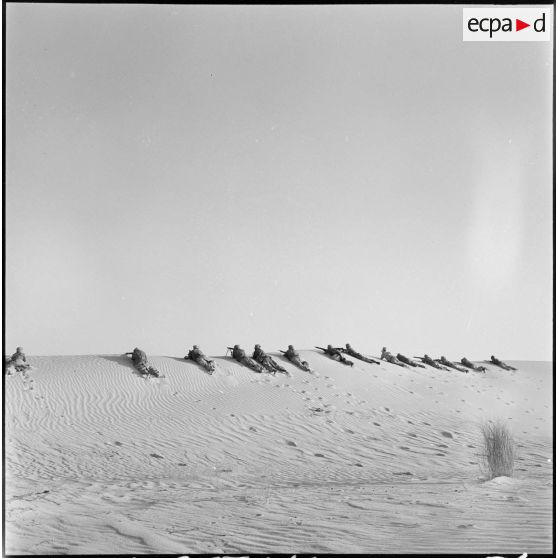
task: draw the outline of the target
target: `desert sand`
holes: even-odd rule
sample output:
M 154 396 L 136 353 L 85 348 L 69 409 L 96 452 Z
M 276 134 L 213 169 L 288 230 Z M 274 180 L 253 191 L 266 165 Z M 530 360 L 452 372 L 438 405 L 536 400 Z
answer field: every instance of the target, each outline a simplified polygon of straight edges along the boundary
M 217 371 L 211 376 L 195 364 L 175 357 L 149 357 L 165 378 L 144 380 L 135 373 L 128 358 L 117 356 L 28 357 L 33 368 L 26 379 L 19 374 L 5 378 L 6 554 L 169 553 L 283 553 L 290 552 L 413 553 L 547 553 L 552 551 L 552 364 L 545 362 L 510 362 L 520 370 L 511 373 L 489 365 L 487 374 L 400 368 L 390 364 L 373 365 L 357 361 L 350 369 L 315 351 L 300 351 L 316 372 L 316 376 L 298 369 L 277 355 L 293 377 L 256 374 L 227 357 L 216 357 Z M 509 424 L 517 443 L 517 466 L 513 476 L 484 481 L 479 465 L 481 446 L 480 421 L 500 418 Z

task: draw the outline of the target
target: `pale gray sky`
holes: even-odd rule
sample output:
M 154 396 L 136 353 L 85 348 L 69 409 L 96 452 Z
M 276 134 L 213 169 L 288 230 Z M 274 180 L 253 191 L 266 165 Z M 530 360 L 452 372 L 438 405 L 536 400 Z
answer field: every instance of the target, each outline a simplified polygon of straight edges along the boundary
M 29 354 L 121 353 L 139 345 L 149 354 L 184 355 L 193 342 L 215 356 L 236 342 L 250 351 L 257 342 L 271 352 L 292 343 L 300 349 L 349 342 L 364 352 L 378 353 L 384 344 L 395 352 L 462 358 L 552 359 L 552 43 L 462 42 L 462 6 L 234 6 L 11 4 L 7 4 L 6 62 L 6 340 L 9 351 L 21 344 Z

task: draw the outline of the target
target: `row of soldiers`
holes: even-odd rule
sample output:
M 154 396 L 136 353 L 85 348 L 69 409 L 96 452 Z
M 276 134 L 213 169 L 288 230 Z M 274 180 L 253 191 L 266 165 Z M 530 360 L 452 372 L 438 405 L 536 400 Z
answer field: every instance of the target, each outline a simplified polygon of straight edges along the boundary
M 383 346 L 380 359 L 393 364 L 404 367 L 419 367 L 424 368 L 428 365 L 437 369 L 448 371 L 452 369 L 468 373 L 469 369 L 479 372 L 486 372 L 486 367 L 476 365 L 463 356 L 460 362 L 461 366 L 448 360 L 443 356 L 439 359 L 432 359 L 427 353 L 422 357 L 415 357 L 421 364 L 399 353 L 395 357 Z M 281 373 L 290 375 L 288 371 L 262 349 L 260 345 L 256 343 L 252 357 L 248 357 L 243 349 L 236 345 L 227 349 L 232 352 L 232 357 L 240 363 L 259 373 L 267 372 L 272 374 Z M 372 364 L 381 364 L 378 360 L 365 356 L 353 349 L 348 342 L 344 348 L 335 348 L 330 344 L 326 348 L 318 347 L 324 354 L 341 363 L 352 367 L 354 363 L 343 355 L 348 355 L 359 360 Z M 138 347 L 124 355 L 130 356 L 135 367 L 142 376 L 149 376 L 160 377 L 159 371 L 149 364 L 146 353 Z M 17 347 L 16 352 L 10 357 L 5 358 L 5 371 L 8 376 L 14 371 L 26 373 L 30 368 L 22 347 Z M 184 358 L 195 362 L 211 374 L 215 371 L 215 362 L 207 357 L 195 344 Z M 289 361 L 302 370 L 312 372 L 308 362 L 303 360 L 293 346 L 289 345 L 287 351 L 280 351 Z M 497 366 L 506 370 L 517 370 L 492 355 L 489 363 Z
M 232 352 L 232 357 L 240 363 L 259 373 L 267 372 L 272 374 L 281 373 L 290 375 L 288 371 L 263 350 L 259 344 L 256 344 L 252 357 L 248 357 L 243 349 L 238 345 L 227 349 Z M 161 373 L 152 366 L 148 364 L 146 352 L 136 347 L 132 352 L 125 353 L 125 356 L 130 356 L 135 367 L 142 376 L 148 377 L 150 376 L 159 377 Z M 215 362 L 207 357 L 196 344 L 193 347 L 184 358 L 195 362 L 206 370 L 210 375 L 215 371 Z M 301 359 L 299 354 L 292 345 L 289 345 L 287 351 L 280 351 L 289 361 L 305 371 L 312 372 L 311 368 L 307 362 Z
M 419 363 L 400 353 L 393 355 L 383 346 L 380 359 L 393 364 L 404 367 L 417 367 L 426 368 L 427 365 L 437 369 L 448 371 L 452 369 L 467 373 L 471 370 L 482 372 L 486 372 L 486 367 L 476 365 L 464 357 L 460 360 L 461 367 L 443 356 L 439 359 L 432 359 L 427 353 L 422 357 L 413 357 L 421 362 Z M 228 348 L 235 360 L 258 373 L 283 373 L 290 376 L 289 372 L 261 348 L 260 344 L 256 344 L 251 358 L 238 344 Z M 327 348 L 317 347 L 329 357 L 345 365 L 353 366 L 354 362 L 344 357 L 346 355 L 371 364 L 381 364 L 378 360 L 365 356 L 353 349 L 348 342 L 344 348 L 336 348 L 329 344 Z M 129 353 L 136 368 L 143 376 L 160 376 L 159 372 L 148 364 L 145 352 L 137 348 L 133 352 Z M 215 371 L 215 362 L 207 357 L 196 344 L 195 344 L 184 358 L 195 362 L 211 374 Z M 293 345 L 289 345 L 286 351 L 280 351 L 289 361 L 302 370 L 312 372 L 308 362 L 301 359 L 299 353 L 294 349 Z M 492 355 L 490 363 L 507 370 L 516 370 L 516 368 L 508 365 Z
M 441 370 L 455 369 L 461 372 L 469 373 L 469 369 L 479 372 L 486 372 L 486 367 L 476 365 L 464 356 L 460 362 L 461 366 L 453 362 L 448 360 L 445 356 L 441 356 L 440 359 L 432 359 L 427 353 L 422 357 L 418 356 L 413 358 L 420 360 L 423 364 L 420 364 L 399 353 L 395 356 L 390 353 L 384 346 L 382 352 L 381 359 L 400 366 L 420 367 L 425 368 L 424 364 Z M 518 370 L 492 355 L 489 363 L 506 370 Z

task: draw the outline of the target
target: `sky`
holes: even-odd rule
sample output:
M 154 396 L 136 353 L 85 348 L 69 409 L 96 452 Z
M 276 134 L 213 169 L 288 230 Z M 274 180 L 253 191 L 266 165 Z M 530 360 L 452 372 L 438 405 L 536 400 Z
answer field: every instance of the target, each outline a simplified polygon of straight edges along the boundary
M 138 347 L 153 355 L 184 356 L 194 343 L 211 355 L 225 355 L 226 347 L 238 343 L 249 352 L 257 342 L 270 353 L 291 344 L 300 349 L 349 343 L 365 354 L 379 354 L 383 345 L 394 353 L 484 359 L 493 354 L 505 359 L 552 360 L 552 42 L 463 42 L 461 5 L 239 6 L 12 4 L 6 5 L 5 343 L 8 354 L 21 345 L 29 355 L 120 354 Z

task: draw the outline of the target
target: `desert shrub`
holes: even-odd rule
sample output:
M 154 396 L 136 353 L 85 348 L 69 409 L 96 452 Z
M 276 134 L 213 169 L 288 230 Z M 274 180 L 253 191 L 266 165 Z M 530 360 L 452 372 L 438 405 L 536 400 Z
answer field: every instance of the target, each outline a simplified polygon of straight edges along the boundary
M 497 421 L 488 421 L 484 422 L 480 425 L 483 441 L 483 450 L 481 454 L 481 468 L 483 472 L 490 479 L 501 476 L 512 476 L 514 471 L 515 449 L 515 445 L 511 431 L 505 423 L 499 420 Z

